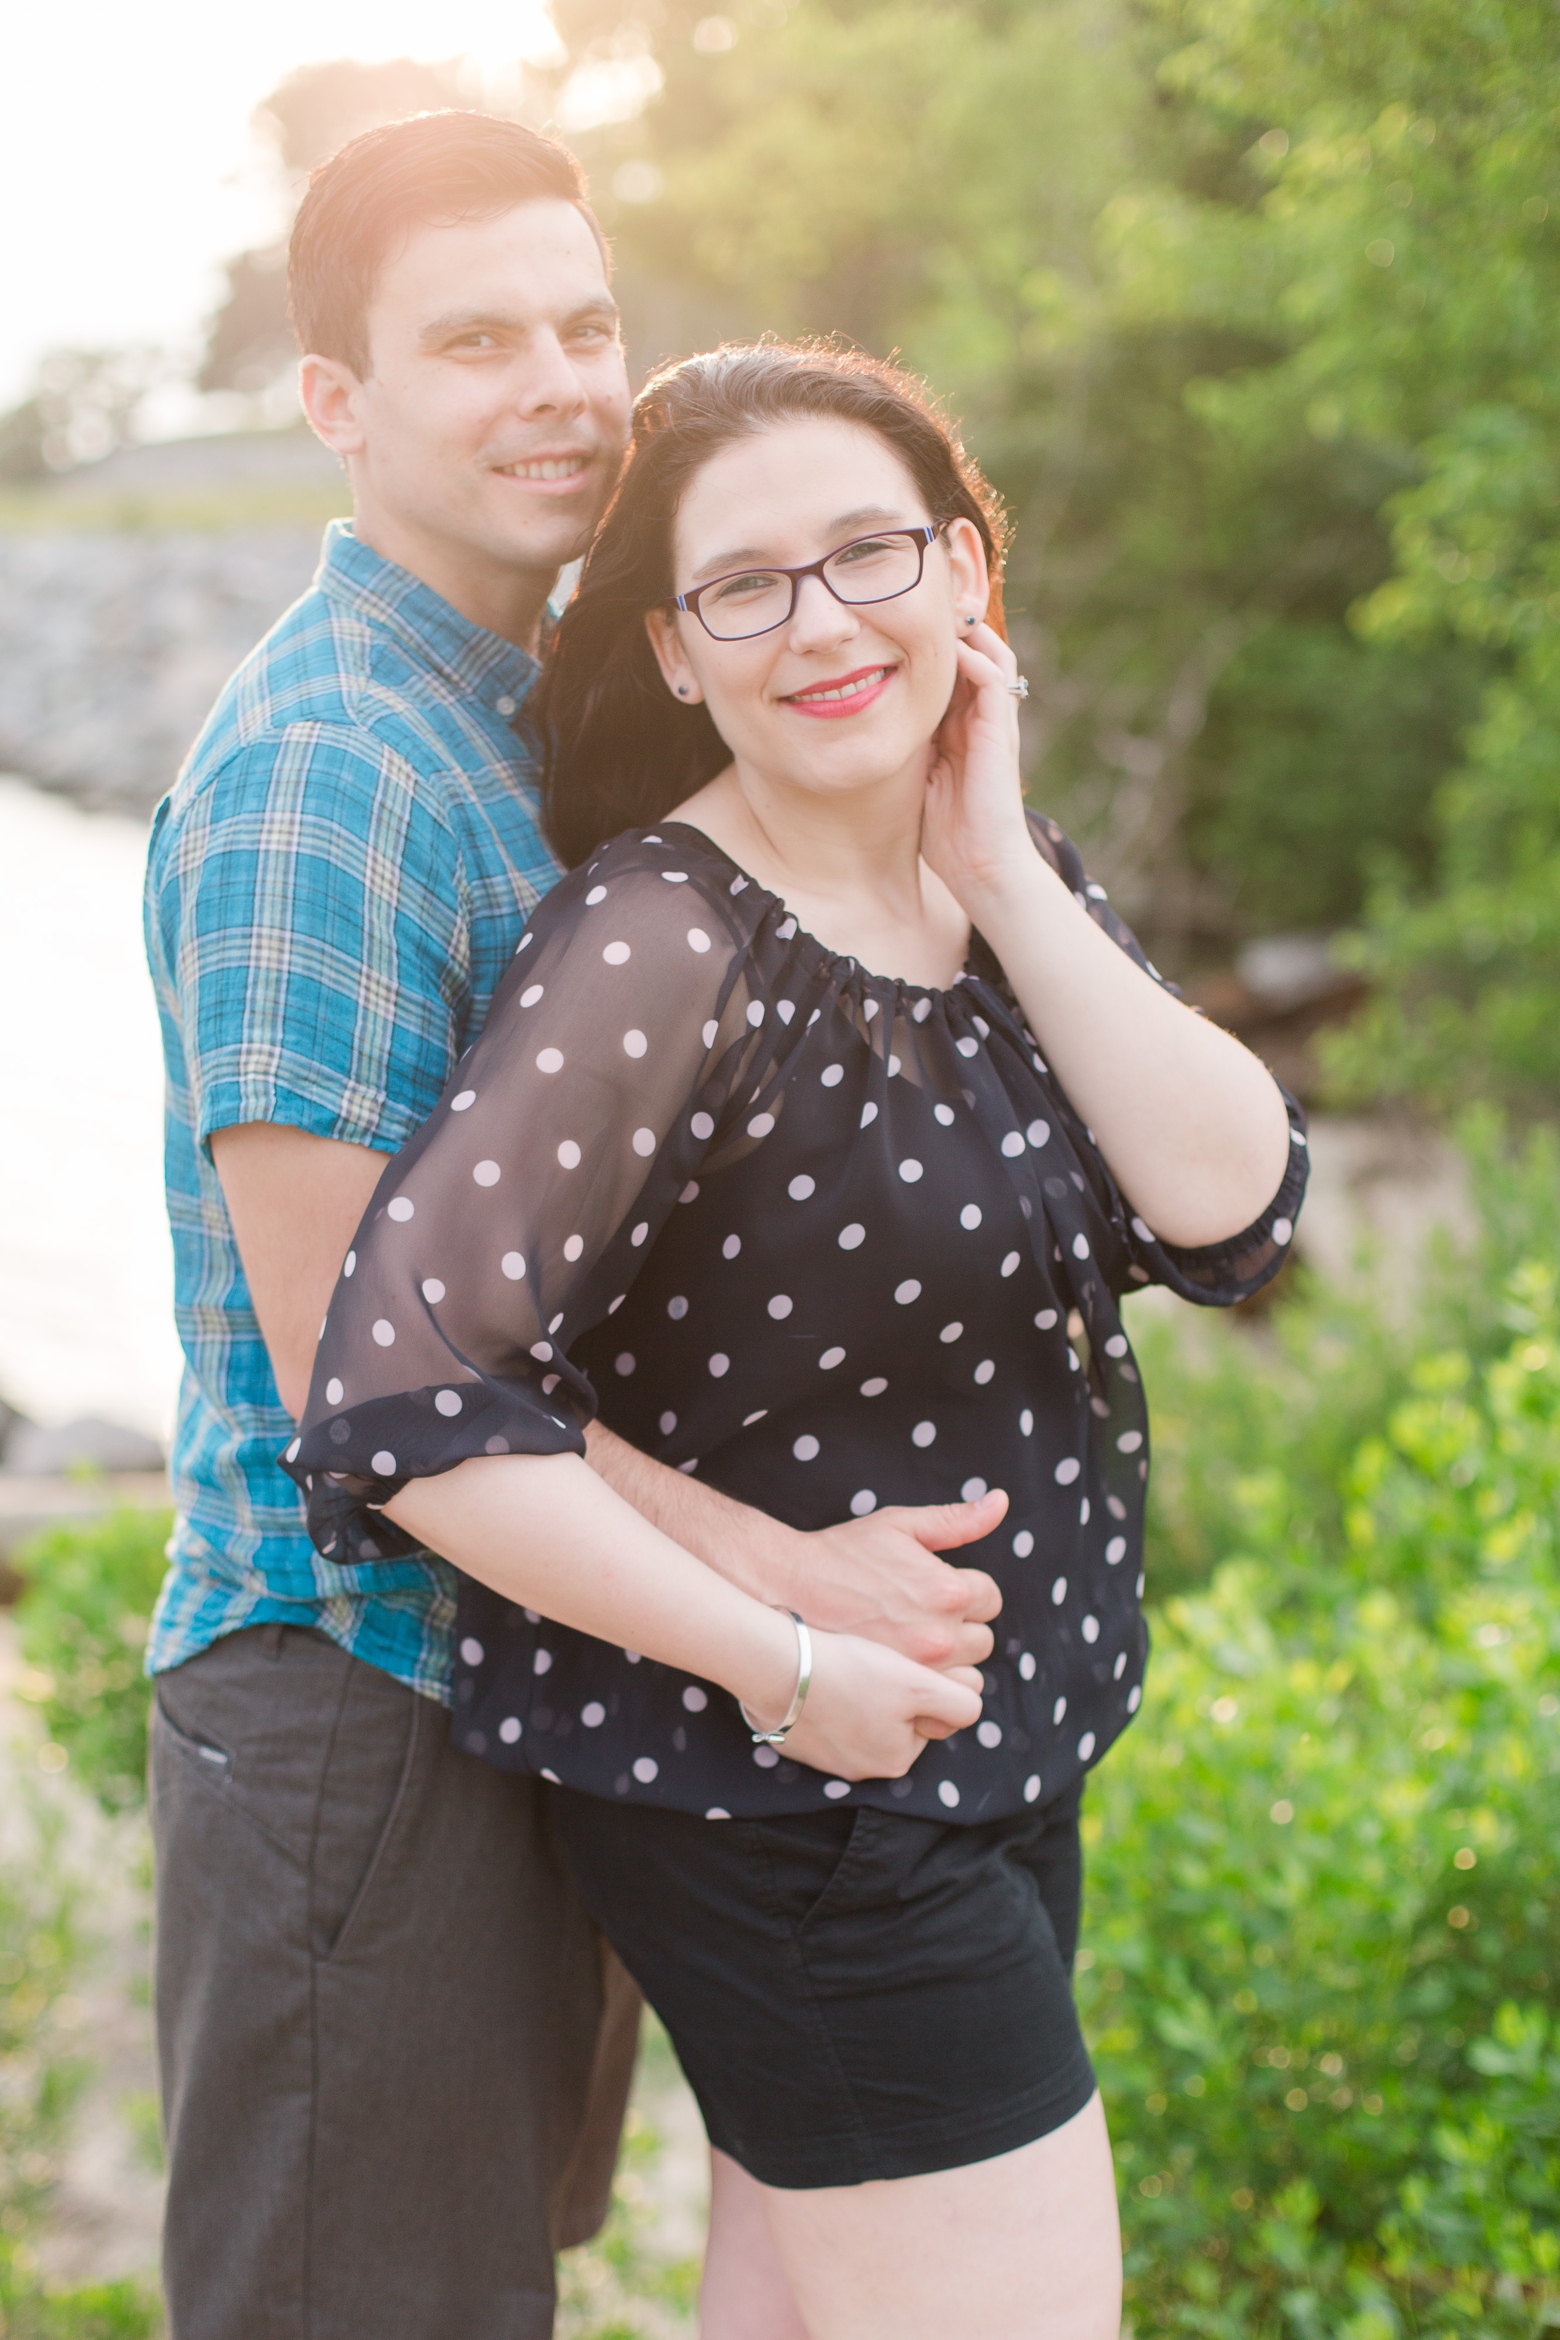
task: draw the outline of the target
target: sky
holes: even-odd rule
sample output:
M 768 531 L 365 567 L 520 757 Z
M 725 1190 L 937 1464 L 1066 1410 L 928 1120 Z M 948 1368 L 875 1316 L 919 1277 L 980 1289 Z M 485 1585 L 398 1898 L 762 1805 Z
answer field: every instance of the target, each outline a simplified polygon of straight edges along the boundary
M 0 410 L 24 393 L 39 357 L 51 348 L 147 343 L 191 347 L 220 295 L 222 259 L 276 235 L 283 219 L 276 172 L 249 126 L 252 111 L 286 73 L 301 64 L 339 57 L 445 59 L 464 55 L 495 78 L 520 58 L 556 58 L 559 49 L 542 0 L 270 0 L 238 7 L 205 0 L 66 0 L 65 6 L 32 0 L 9 11 L 0 52 L 10 96 L 0 155 L 0 215 L 7 221 L 0 260 Z

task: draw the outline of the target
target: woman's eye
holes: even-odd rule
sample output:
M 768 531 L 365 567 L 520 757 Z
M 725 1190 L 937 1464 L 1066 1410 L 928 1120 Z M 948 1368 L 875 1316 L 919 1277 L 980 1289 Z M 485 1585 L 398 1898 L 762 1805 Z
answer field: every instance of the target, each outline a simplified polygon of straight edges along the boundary
M 856 566 L 891 554 L 897 549 L 894 540 L 882 539 L 864 539 L 845 547 L 832 558 L 842 566 Z
M 779 581 L 774 572 L 754 572 L 723 580 L 713 589 L 712 598 L 719 603 L 756 595 L 772 590 Z

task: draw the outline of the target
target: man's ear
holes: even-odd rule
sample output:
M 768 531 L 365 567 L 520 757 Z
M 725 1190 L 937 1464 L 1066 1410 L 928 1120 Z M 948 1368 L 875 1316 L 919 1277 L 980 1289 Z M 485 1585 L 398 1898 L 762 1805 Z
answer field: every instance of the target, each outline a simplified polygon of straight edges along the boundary
M 299 380 L 300 398 L 308 423 L 324 444 L 342 457 L 361 453 L 366 440 L 360 411 L 362 384 L 354 372 L 343 362 L 308 353 L 300 361 Z
M 677 625 L 664 609 L 658 608 L 646 613 L 645 627 L 659 666 L 669 688 L 683 704 L 691 705 L 702 702 L 703 693 L 686 658 Z

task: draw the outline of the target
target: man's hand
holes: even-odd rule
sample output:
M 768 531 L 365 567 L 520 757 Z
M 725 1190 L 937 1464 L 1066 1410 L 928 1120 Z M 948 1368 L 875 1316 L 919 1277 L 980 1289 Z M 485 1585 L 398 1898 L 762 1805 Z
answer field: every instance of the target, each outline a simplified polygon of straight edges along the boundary
M 921 1507 L 888 1506 L 868 1516 L 801 1535 L 796 1596 L 789 1603 L 811 1623 L 882 1643 L 921 1664 L 941 1669 L 980 1665 L 995 1646 L 989 1624 L 1002 1608 L 999 1588 L 983 1570 L 950 1566 L 936 1556 L 993 1533 L 1009 1507 L 1005 1493 L 995 1489 L 976 1500 Z
M 921 1664 L 946 1669 L 981 1665 L 994 1648 L 989 1623 L 1002 1606 L 998 1587 L 983 1571 L 952 1567 L 935 1556 L 993 1532 L 1007 1512 L 1006 1494 L 995 1490 L 975 1501 L 923 1507 L 887 1507 L 871 1515 L 814 1531 L 797 1530 L 643 1454 L 598 1422 L 586 1429 L 587 1457 L 594 1471 L 656 1526 L 736 1586 L 761 1600 L 797 1611 L 812 1625 L 876 1641 Z

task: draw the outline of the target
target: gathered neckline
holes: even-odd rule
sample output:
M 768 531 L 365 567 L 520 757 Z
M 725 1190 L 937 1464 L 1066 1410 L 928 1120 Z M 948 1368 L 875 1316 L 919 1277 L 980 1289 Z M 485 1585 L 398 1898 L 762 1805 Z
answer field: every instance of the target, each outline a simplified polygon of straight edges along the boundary
M 836 969 L 865 983 L 883 986 L 902 998 L 943 1003 L 956 995 L 969 981 L 981 979 L 973 961 L 983 940 L 972 923 L 966 963 L 951 985 L 944 987 L 922 985 L 867 969 L 855 956 L 835 951 L 804 925 L 782 897 L 766 886 L 695 823 L 670 818 L 638 832 L 641 843 L 660 842 L 661 832 L 672 827 L 693 838 L 775 911 L 795 921 L 795 941 L 806 946 L 827 968 Z

